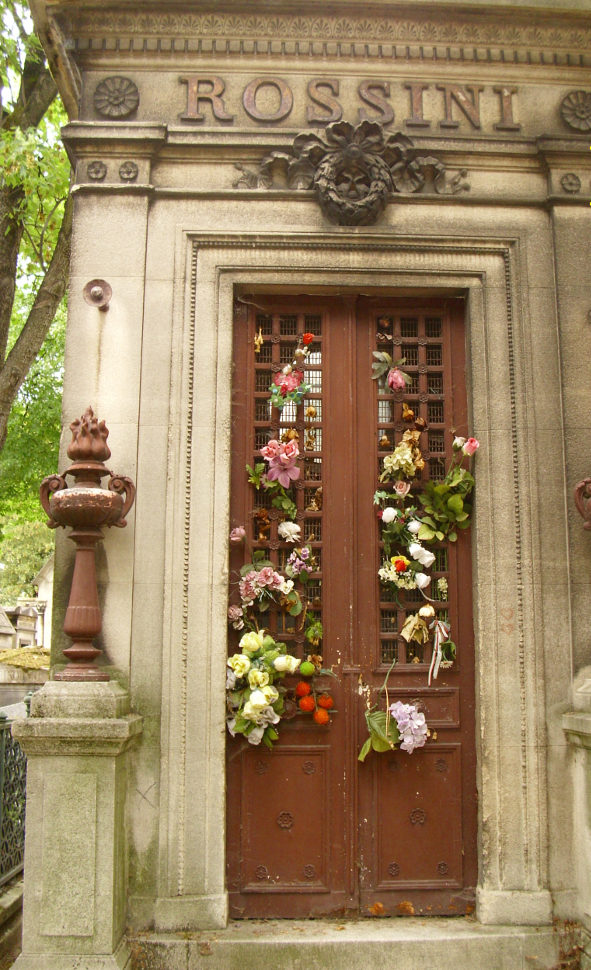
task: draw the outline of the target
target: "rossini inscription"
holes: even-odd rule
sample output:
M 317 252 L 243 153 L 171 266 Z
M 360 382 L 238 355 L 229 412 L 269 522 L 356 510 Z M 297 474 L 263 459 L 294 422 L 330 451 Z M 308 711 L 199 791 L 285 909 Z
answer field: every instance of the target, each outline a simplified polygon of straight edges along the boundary
M 465 117 L 474 129 L 481 130 L 480 95 L 485 89 L 483 85 L 471 84 L 439 83 L 432 86 L 441 93 L 441 114 L 439 118 L 426 118 L 424 110 L 424 93 L 433 85 L 421 81 L 403 82 L 403 86 L 408 92 L 409 103 L 408 116 L 402 121 L 407 128 L 426 129 L 437 126 L 441 129 L 457 129 L 460 124 L 459 117 Z M 179 77 L 179 81 L 186 86 L 186 108 L 180 115 L 180 121 L 199 123 L 218 122 L 231 125 L 235 120 L 235 107 L 224 98 L 225 80 L 217 75 L 193 74 Z M 264 76 L 249 82 L 242 91 L 242 104 L 248 117 L 259 123 L 273 124 L 285 120 L 294 108 L 294 92 L 283 78 Z M 339 122 L 343 117 L 343 106 L 339 100 L 340 79 L 332 77 L 317 77 L 309 80 L 307 87 L 306 119 L 309 124 L 317 127 Z M 368 78 L 360 81 L 357 90 L 359 102 L 356 121 L 373 120 L 385 126 L 394 123 L 395 115 L 390 99 L 392 93 L 390 81 Z M 498 119 L 493 125 L 495 130 L 518 133 L 521 128 L 514 115 L 514 105 L 518 92 L 517 87 L 506 85 L 493 85 L 493 90 L 498 98 Z M 271 88 L 275 96 L 275 102 L 271 110 L 260 96 L 264 90 L 268 95 Z

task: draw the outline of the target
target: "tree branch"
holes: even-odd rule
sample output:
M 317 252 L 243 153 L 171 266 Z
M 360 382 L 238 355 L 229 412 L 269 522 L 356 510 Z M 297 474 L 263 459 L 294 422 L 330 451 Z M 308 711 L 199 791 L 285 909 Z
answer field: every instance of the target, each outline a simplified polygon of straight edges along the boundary
M 40 350 L 53 321 L 57 309 L 64 295 L 68 285 L 73 202 L 71 195 L 65 203 L 64 216 L 51 262 L 38 291 L 26 322 L 16 342 L 8 355 L 0 373 L 0 452 L 4 446 L 11 407 L 30 368 Z

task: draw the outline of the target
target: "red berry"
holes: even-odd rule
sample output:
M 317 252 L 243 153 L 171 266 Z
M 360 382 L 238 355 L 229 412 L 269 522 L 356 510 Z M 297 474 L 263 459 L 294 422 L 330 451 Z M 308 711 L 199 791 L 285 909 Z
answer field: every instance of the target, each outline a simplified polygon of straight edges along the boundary
M 326 710 L 330 710 L 334 705 L 334 701 L 332 697 L 328 695 L 321 695 L 318 699 L 318 706 Z
M 305 712 L 311 712 L 315 710 L 315 702 L 313 697 L 309 696 L 305 696 L 300 699 L 299 704 L 300 709 Z
M 312 690 L 311 685 L 306 682 L 302 681 L 297 684 L 295 689 L 295 693 L 297 697 L 304 697 L 310 694 Z
M 329 723 L 330 719 L 329 715 L 327 711 L 323 709 L 319 709 L 314 712 L 313 718 L 316 723 L 320 725 L 325 725 Z

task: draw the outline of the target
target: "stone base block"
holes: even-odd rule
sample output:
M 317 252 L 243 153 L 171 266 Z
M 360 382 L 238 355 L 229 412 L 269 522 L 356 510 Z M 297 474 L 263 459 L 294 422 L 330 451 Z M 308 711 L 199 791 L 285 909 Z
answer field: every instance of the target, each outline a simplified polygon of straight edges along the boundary
M 155 926 L 158 931 L 171 932 L 217 929 L 222 929 L 226 927 L 228 920 L 228 898 L 227 893 L 222 894 L 160 898 L 156 901 L 155 914 Z
M 238 921 L 230 923 L 226 930 L 211 933 L 151 934 L 128 940 L 132 954 L 131 970 L 233 970 L 387 970 L 521 970 L 534 966 L 540 970 L 552 967 L 558 959 L 557 934 L 545 927 L 487 927 L 468 919 L 418 919 L 395 918 L 382 920 L 334 921 Z
M 478 920 L 483 924 L 496 925 L 523 925 L 532 926 L 547 925 L 551 923 L 553 914 L 551 894 L 547 891 L 532 892 L 518 891 L 501 891 L 482 889 L 477 889 L 476 899 L 477 905 L 476 911 Z
M 126 943 L 122 943 L 113 954 L 73 955 L 41 953 L 33 953 L 21 954 L 14 964 L 12 970 L 83 970 L 131 970 L 131 951 Z

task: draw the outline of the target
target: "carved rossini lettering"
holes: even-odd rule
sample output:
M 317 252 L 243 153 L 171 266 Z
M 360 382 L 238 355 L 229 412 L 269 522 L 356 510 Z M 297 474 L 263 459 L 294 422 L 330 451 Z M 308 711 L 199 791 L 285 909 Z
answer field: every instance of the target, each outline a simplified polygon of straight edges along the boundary
M 480 95 L 487 89 L 482 85 L 441 83 L 434 85 L 421 81 L 407 81 L 402 86 L 409 92 L 408 117 L 401 119 L 405 127 L 411 129 L 429 128 L 437 124 L 440 130 L 458 129 L 462 115 L 476 131 L 481 129 Z M 230 104 L 227 109 L 224 97 L 226 82 L 221 76 L 197 75 L 179 76 L 179 83 L 186 85 L 186 108 L 178 117 L 184 122 L 208 124 L 215 123 L 232 124 L 236 121 L 235 106 Z M 282 77 L 264 76 L 250 81 L 243 90 L 241 100 L 247 116 L 258 124 L 276 124 L 284 121 L 291 113 L 295 102 L 292 88 Z M 323 127 L 341 120 L 345 111 L 339 99 L 341 83 L 336 77 L 314 77 L 307 82 L 305 116 L 308 124 L 315 127 Z M 395 112 L 391 100 L 391 83 L 386 79 L 368 78 L 360 81 L 357 88 L 359 103 L 354 121 L 376 121 L 385 126 L 394 124 Z M 514 118 L 515 99 L 518 93 L 517 87 L 496 85 L 492 89 L 498 97 L 498 120 L 493 125 L 493 129 L 505 132 L 520 132 L 521 126 Z M 424 93 L 430 90 L 441 91 L 439 118 L 426 118 L 424 112 Z M 267 98 L 258 94 L 266 89 L 266 95 L 275 92 L 275 106 L 269 110 Z

